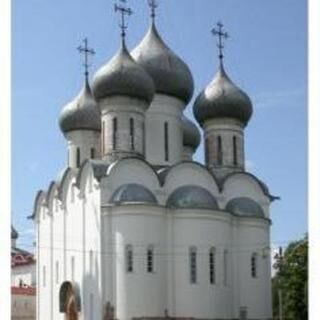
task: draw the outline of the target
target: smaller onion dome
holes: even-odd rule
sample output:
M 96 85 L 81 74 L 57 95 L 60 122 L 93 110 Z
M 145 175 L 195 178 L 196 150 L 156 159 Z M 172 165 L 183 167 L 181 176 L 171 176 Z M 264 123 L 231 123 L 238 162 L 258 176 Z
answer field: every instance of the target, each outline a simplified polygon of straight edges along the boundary
M 232 118 L 240 120 L 245 126 L 252 115 L 252 104 L 250 99 L 247 94 L 235 85 L 228 76 L 225 71 L 222 62 L 218 71 L 212 82 L 200 93 L 195 102 L 193 107 L 194 115 L 201 126 L 206 120 L 217 118 Z
M 194 88 L 193 78 L 189 68 L 164 42 L 158 32 L 153 21 L 147 33 L 138 46 L 131 52 L 133 57 L 150 75 L 154 81 L 156 92 L 179 98 L 187 104 L 190 100 L 193 94 Z
M 119 187 L 113 194 L 110 201 L 112 203 L 117 204 L 142 203 L 157 204 L 157 200 L 153 193 L 145 187 L 141 185 L 137 184 L 127 184 Z
M 19 234 L 18 233 L 14 227 L 12 225 L 11 227 L 11 239 L 15 240 L 18 239 Z
M 75 130 L 86 130 L 101 131 L 101 126 L 100 111 L 94 98 L 91 91 L 88 81 L 86 81 L 84 87 L 76 98 L 65 106 L 62 111 L 59 120 L 59 124 L 61 129 L 64 133 Z
M 186 146 L 191 147 L 194 151 L 198 148 L 200 144 L 201 138 L 200 132 L 197 126 L 190 120 L 186 117 L 187 116 L 182 115 L 183 139 L 183 145 Z
M 258 217 L 263 218 L 265 217 L 264 212 L 262 208 L 258 203 L 251 199 L 246 197 L 238 197 L 240 198 L 235 198 L 229 201 L 227 205 L 226 206 L 226 210 L 236 215 L 241 216 Z
M 211 193 L 207 190 L 199 186 L 191 185 L 187 185 L 177 188 L 169 197 L 167 203 L 167 207 L 176 208 L 174 209 L 185 208 L 202 209 L 219 210 L 217 202 Z
M 94 76 L 93 85 L 93 93 L 96 99 L 99 100 L 111 96 L 117 95 L 124 96 L 128 96 L 145 100 L 149 103 L 152 101 L 154 94 L 154 85 L 152 80 L 148 73 L 138 64 L 133 59 L 127 49 L 125 44 L 123 43 L 118 53 L 106 64 L 99 69 Z

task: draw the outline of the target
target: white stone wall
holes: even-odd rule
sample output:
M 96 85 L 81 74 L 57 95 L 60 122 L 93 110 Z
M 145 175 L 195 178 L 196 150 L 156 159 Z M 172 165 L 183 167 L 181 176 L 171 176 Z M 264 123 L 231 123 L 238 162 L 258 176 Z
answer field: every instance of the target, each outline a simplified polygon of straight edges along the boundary
M 240 171 L 244 169 L 245 154 L 244 149 L 244 137 L 243 126 L 239 121 L 231 119 L 222 118 L 220 119 L 213 119 L 209 120 L 204 123 L 204 133 L 205 153 L 206 165 L 213 170 L 217 177 L 222 177 L 234 171 Z M 222 164 L 219 164 L 218 155 L 218 137 L 221 137 L 222 155 Z M 236 137 L 237 164 L 234 163 L 233 138 Z
M 16 294 L 12 294 L 11 297 L 11 320 L 36 320 L 36 299 L 35 295 Z
M 183 102 L 176 98 L 161 94 L 156 94 L 152 103 L 146 114 L 146 160 L 153 165 L 172 165 L 182 160 L 183 156 L 183 131 L 181 119 L 182 113 L 185 106 Z M 165 142 L 164 125 L 166 121 L 168 124 L 168 161 L 165 160 Z
M 95 158 L 98 159 L 101 157 L 101 150 L 100 133 L 95 131 L 85 130 L 76 130 L 65 133 L 68 145 L 67 155 L 68 159 L 68 166 L 72 168 L 77 168 L 77 150 L 79 147 L 80 153 L 80 166 L 86 159 L 91 159 L 91 149 L 94 149 Z
M 102 116 L 102 157 L 109 162 L 111 162 L 121 158 L 134 155 L 137 156 L 144 157 L 145 153 L 145 112 L 149 105 L 144 101 L 139 99 L 127 97 L 115 96 L 116 97 L 107 98 L 99 102 Z M 113 148 L 113 119 L 117 118 L 116 145 L 116 149 Z M 133 119 L 134 127 L 134 148 L 132 148 L 130 129 L 130 119 Z

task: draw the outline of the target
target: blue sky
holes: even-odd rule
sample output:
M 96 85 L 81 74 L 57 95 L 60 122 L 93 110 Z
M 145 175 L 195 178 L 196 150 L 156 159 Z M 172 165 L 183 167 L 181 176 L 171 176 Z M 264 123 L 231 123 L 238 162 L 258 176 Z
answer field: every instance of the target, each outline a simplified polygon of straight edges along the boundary
M 255 174 L 269 186 L 271 193 L 282 198 L 272 204 L 272 243 L 284 246 L 291 240 L 301 237 L 307 230 L 307 33 L 307 10 L 305 1 L 279 0 L 260 1 L 250 0 L 188 0 L 180 1 L 158 0 L 159 4 L 157 21 L 158 29 L 169 46 L 189 65 L 195 79 L 195 94 L 187 109 L 187 114 L 192 117 L 192 102 L 202 88 L 206 86 L 216 71 L 218 62 L 216 46 L 210 30 L 218 20 L 222 20 L 231 37 L 226 44 L 225 66 L 230 78 L 249 94 L 254 104 L 254 114 L 246 130 L 246 157 L 249 171 Z M 20 232 L 20 245 L 31 249 L 33 223 L 25 218 L 32 213 L 34 197 L 38 190 L 48 188 L 50 181 L 55 179 L 66 164 L 66 144 L 57 122 L 62 107 L 79 93 L 83 81 L 81 61 L 76 49 L 86 35 L 96 52 L 92 65 L 92 74 L 115 54 L 119 46 L 118 18 L 113 11 L 113 1 L 99 0 L 73 0 L 63 1 L 17 0 L 12 2 L 12 199 L 13 223 Z M 133 48 L 145 34 L 149 21 L 149 11 L 145 0 L 128 0 L 135 14 L 129 20 L 128 47 Z M 195 159 L 203 163 L 203 146 L 201 144 Z

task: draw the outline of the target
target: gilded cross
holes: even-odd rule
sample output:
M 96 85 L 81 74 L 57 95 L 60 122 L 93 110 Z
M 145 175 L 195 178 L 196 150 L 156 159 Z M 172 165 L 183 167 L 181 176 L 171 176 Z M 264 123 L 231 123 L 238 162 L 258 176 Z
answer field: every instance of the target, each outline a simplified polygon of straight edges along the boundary
M 214 36 L 218 36 L 218 45 L 217 45 L 219 49 L 219 58 L 222 63 L 222 61 L 224 56 L 223 53 L 224 46 L 223 42 L 223 38 L 224 39 L 230 38 L 229 37 L 228 33 L 223 31 L 223 24 L 220 22 L 217 23 L 217 28 L 213 28 L 212 31 L 212 33 Z
M 157 0 L 148 0 L 148 3 L 151 10 L 151 15 L 152 21 L 154 21 L 156 16 L 156 9 L 158 6 L 157 2 L 155 1 Z
M 81 45 L 77 48 L 81 55 L 82 53 L 84 57 L 84 61 L 83 65 L 85 69 L 85 74 L 86 80 L 88 80 L 89 70 L 90 65 L 89 62 L 89 56 L 95 54 L 95 52 L 93 49 L 89 48 L 88 44 L 88 40 L 86 37 L 83 41 L 84 45 Z

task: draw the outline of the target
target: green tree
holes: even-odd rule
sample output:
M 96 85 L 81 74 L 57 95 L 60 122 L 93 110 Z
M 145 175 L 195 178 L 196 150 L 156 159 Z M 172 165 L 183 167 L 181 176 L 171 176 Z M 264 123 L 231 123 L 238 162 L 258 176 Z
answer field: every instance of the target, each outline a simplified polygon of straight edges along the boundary
M 283 320 L 308 320 L 308 240 L 306 235 L 303 239 L 290 243 L 283 254 L 278 254 L 276 258 L 276 262 L 274 266 L 277 272 L 272 281 L 273 309 L 274 319 L 279 319 L 279 308 L 280 310 L 279 301 L 279 292 L 281 292 L 282 300 L 282 308 Z

